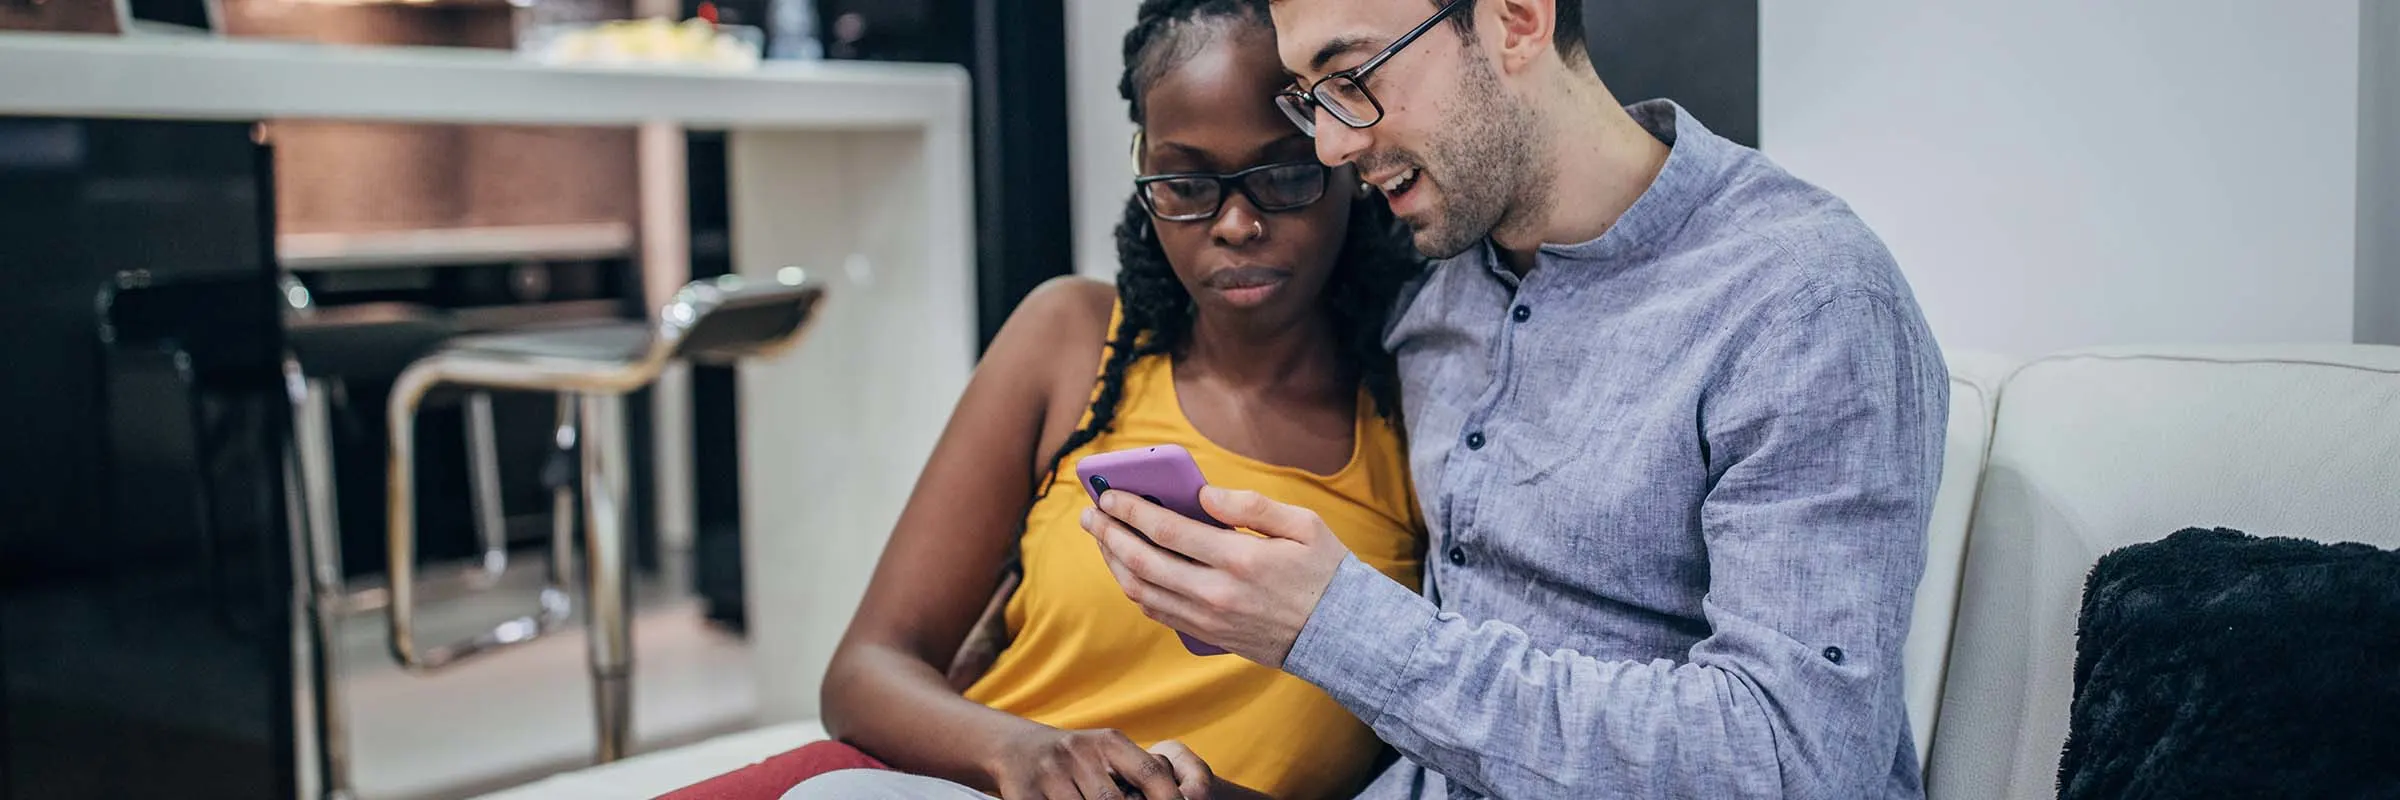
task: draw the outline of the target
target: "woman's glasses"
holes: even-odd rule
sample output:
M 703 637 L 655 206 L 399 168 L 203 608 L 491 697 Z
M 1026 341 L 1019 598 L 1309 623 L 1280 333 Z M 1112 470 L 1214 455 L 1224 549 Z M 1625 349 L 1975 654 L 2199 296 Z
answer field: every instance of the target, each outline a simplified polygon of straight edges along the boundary
M 1262 212 L 1292 211 L 1312 204 L 1324 196 L 1330 169 L 1315 161 L 1260 165 L 1229 174 L 1203 173 L 1175 173 L 1136 177 L 1137 196 L 1152 215 L 1168 221 L 1195 221 L 1215 218 L 1231 191 L 1238 191 Z
M 1321 107 L 1350 128 L 1364 129 L 1379 122 L 1384 112 L 1379 103 L 1363 85 L 1369 75 L 1399 52 L 1431 30 L 1436 25 L 1461 9 L 1472 6 L 1474 0 L 1452 0 L 1427 19 L 1375 55 L 1357 66 L 1327 75 L 1306 89 L 1292 87 L 1277 94 L 1276 101 L 1279 107 L 1303 132 L 1312 137 L 1316 134 L 1315 111 Z

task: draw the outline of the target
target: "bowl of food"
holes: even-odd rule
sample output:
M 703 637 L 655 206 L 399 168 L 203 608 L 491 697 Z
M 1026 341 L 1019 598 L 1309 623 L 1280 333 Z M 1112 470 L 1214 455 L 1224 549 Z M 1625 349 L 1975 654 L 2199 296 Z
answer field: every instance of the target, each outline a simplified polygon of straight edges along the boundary
M 759 65 L 765 38 L 762 30 L 754 26 L 722 25 L 696 18 L 677 23 L 659 17 L 650 19 L 545 25 L 532 28 L 519 40 L 518 51 L 523 56 L 551 65 L 646 66 L 686 65 L 725 69 L 751 69 Z

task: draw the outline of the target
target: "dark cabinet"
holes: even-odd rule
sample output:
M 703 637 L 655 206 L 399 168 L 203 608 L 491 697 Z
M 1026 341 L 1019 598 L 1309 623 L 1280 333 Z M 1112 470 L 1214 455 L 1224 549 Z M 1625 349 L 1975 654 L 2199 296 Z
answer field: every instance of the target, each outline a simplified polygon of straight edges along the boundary
M 289 406 L 282 381 L 267 160 L 245 124 L 0 119 L 0 312 L 0 432 L 0 509 L 0 799 L 31 800 L 169 795 L 190 798 L 286 798 L 296 792 L 292 556 L 281 469 Z

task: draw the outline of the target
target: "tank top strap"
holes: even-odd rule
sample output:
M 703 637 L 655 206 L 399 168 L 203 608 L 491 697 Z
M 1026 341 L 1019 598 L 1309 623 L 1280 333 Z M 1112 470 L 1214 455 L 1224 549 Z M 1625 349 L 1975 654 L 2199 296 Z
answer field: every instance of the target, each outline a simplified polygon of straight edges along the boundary
M 1105 387 L 1103 379 L 1106 375 L 1108 364 L 1115 354 L 1117 336 L 1124 322 L 1124 310 L 1122 300 L 1112 302 L 1111 316 L 1102 343 L 1101 357 L 1093 375 L 1094 381 L 1092 389 L 1087 395 L 1084 409 L 1078 418 L 1077 429 L 1089 424 L 1093 418 L 1092 409 Z
M 1102 343 L 1101 357 L 1093 375 L 1094 383 L 1077 418 L 1075 430 L 1080 430 L 1091 423 L 1094 417 L 1093 408 L 1105 387 L 1103 378 L 1106 374 L 1108 362 L 1114 354 L 1116 337 L 1124 320 L 1124 312 L 1122 300 L 1112 302 L 1111 314 Z M 1055 463 L 1040 477 L 1037 485 L 1045 493 L 1066 467 L 1064 462 Z

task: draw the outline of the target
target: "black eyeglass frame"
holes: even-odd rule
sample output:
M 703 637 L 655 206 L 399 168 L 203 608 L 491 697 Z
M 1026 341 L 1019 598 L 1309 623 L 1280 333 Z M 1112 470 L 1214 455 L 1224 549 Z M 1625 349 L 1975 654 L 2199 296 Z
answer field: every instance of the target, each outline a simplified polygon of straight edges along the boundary
M 1463 8 L 1471 7 L 1475 0 L 1452 0 L 1431 16 L 1359 65 L 1323 76 L 1305 89 L 1296 86 L 1284 89 L 1276 95 L 1277 104 L 1304 133 L 1312 137 L 1316 134 L 1315 111 L 1322 107 L 1345 125 L 1354 129 L 1364 129 L 1379 123 L 1385 112 L 1379 101 L 1367 87 L 1365 81 L 1377 69 L 1422 36 Z M 1328 102 L 1317 95 L 1324 88 L 1345 83 L 1353 86 L 1374 111 L 1373 118 L 1354 122 L 1341 109 L 1341 104 Z
M 1261 212 L 1276 213 L 1295 211 L 1310 206 L 1323 199 L 1331 179 L 1331 169 L 1316 160 L 1279 162 L 1258 165 L 1230 173 L 1185 172 L 1138 176 L 1134 181 L 1138 200 L 1153 217 L 1164 221 L 1185 222 L 1213 219 L 1221 213 L 1225 203 L 1237 190 Z M 1212 179 L 1218 186 L 1216 203 L 1207 213 L 1175 216 L 1160 214 L 1150 193 L 1151 185 L 1170 180 Z M 1270 204 L 1263 201 L 1246 183 L 1251 176 L 1272 170 L 1304 166 L 1316 168 L 1319 178 L 1316 192 L 1306 200 L 1287 204 Z

